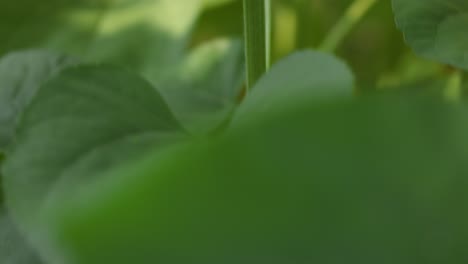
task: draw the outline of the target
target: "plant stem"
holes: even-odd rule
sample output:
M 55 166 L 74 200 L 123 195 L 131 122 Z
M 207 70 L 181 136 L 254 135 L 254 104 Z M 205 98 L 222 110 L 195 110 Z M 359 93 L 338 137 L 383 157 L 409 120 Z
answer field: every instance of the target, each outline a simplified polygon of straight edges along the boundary
M 444 95 L 447 100 L 452 101 L 459 101 L 462 96 L 462 91 L 463 75 L 462 71 L 458 70 L 455 70 L 448 79 L 447 84 L 444 91 Z
M 260 78 L 270 67 L 271 37 L 271 0 L 244 0 L 244 31 L 245 47 L 247 76 L 247 90 L 250 90 Z
M 347 10 L 344 15 L 332 29 L 323 42 L 320 47 L 320 50 L 328 52 L 333 52 L 337 49 L 344 39 L 351 31 L 354 27 L 374 5 L 379 0 L 355 0 L 352 4 Z

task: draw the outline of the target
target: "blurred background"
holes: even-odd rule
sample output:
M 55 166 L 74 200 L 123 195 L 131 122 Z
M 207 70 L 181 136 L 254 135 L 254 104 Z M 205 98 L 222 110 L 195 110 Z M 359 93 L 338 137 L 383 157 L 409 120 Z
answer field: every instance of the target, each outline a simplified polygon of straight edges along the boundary
M 414 85 L 425 82 L 430 83 L 436 78 L 443 77 L 445 70 L 442 66 L 417 57 L 405 43 L 402 35 L 396 27 L 390 0 L 377 0 L 375 4 L 344 40 L 336 52 L 338 56 L 346 60 L 357 76 L 359 89 L 363 90 L 401 87 L 405 85 Z M 273 58 L 277 60 L 297 49 L 317 49 L 324 40 L 329 32 L 354 1 L 350 0 L 273 0 L 274 8 L 273 37 Z M 198 22 L 195 32 L 195 43 L 211 38 L 222 36 L 242 36 L 242 1 L 229 1 L 228 3 L 210 8 L 204 12 Z
M 147 76 L 162 76 L 184 56 L 188 49 L 196 47 L 209 41 L 221 38 L 242 39 L 242 0 L 41 0 L 19 0 L 0 2 L 0 34 L 4 37 L 0 44 L 0 56 L 10 51 L 28 48 L 44 47 L 73 54 L 88 61 L 108 61 L 125 65 L 137 69 Z M 370 90 L 407 86 L 420 83 L 432 83 L 436 79 L 444 76 L 447 70 L 440 65 L 418 58 L 405 44 L 401 33 L 397 30 L 394 22 L 390 0 L 376 0 L 376 3 L 350 33 L 336 51 L 337 55 L 347 61 L 356 75 L 358 84 L 358 92 Z M 349 0 L 273 0 L 273 57 L 276 61 L 298 49 L 316 49 L 353 1 Z

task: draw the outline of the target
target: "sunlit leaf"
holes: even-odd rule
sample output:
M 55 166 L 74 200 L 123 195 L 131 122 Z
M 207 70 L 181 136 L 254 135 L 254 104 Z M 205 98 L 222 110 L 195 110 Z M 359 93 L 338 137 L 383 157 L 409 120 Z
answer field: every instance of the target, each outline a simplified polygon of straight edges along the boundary
M 18 1 L 0 1 L 0 34 L 3 40 L 0 44 L 0 55 L 13 50 L 34 47 L 44 47 L 75 55 L 87 61 L 112 62 L 126 65 L 144 74 L 146 78 L 156 81 L 180 61 L 186 46 L 187 37 L 200 10 L 201 4 L 198 0 L 177 1 L 171 0 L 75 0 L 71 1 L 59 0 L 18 0 Z

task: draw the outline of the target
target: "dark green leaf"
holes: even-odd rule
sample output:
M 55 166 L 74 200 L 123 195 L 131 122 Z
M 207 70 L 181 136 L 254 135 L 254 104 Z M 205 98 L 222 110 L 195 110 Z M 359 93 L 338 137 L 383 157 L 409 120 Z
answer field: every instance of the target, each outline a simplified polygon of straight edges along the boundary
M 393 5 L 398 27 L 402 30 L 409 45 L 419 54 L 423 56 L 443 63 L 452 65 L 459 68 L 468 69 L 468 36 L 465 29 L 468 28 L 468 1 L 464 0 L 393 0 Z

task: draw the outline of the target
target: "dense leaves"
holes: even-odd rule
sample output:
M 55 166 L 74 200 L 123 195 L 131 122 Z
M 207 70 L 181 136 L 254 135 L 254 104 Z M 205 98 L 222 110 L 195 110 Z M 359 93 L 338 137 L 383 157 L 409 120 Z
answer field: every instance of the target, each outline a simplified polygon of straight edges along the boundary
M 102 173 L 114 166 L 136 158 L 150 148 L 154 148 L 157 143 L 165 142 L 181 135 L 182 130 L 169 111 L 156 90 L 145 82 L 125 71 L 110 67 L 78 67 L 64 72 L 46 84 L 39 92 L 22 121 L 15 150 L 9 158 L 6 167 L 6 184 L 14 217 L 41 247 L 41 228 L 36 228 L 36 221 L 43 213 L 43 209 L 50 200 L 49 193 L 62 192 L 72 193 L 81 191 L 82 187 L 92 185 Z M 345 66 L 324 54 L 306 53 L 295 55 L 279 65 L 258 85 L 258 92 L 251 93 L 245 103 L 256 100 L 266 102 L 266 107 L 276 108 L 282 112 L 281 99 L 291 102 L 301 99 L 298 103 L 307 102 L 314 99 L 315 95 L 327 94 L 334 95 L 349 94 L 348 90 L 352 85 L 352 77 Z M 217 100 L 231 100 L 231 110 L 239 95 L 234 91 L 242 86 L 235 78 L 242 77 L 243 67 L 231 67 L 239 61 L 239 47 L 234 44 L 227 51 L 228 60 L 219 67 L 216 53 L 213 62 L 204 60 L 209 52 L 213 53 L 216 43 L 210 46 L 200 48 L 186 63 L 179 74 L 182 81 L 179 85 L 172 85 L 172 89 L 182 89 L 172 98 L 173 102 L 185 91 L 190 91 L 186 86 L 200 78 L 200 89 L 216 96 Z M 318 70 L 315 61 L 316 56 L 326 62 L 313 82 L 281 82 L 283 76 L 291 76 L 291 81 L 308 75 L 309 70 Z M 194 101 L 201 90 L 193 89 L 192 96 L 178 104 L 194 102 L 199 103 L 185 112 L 191 114 L 202 106 L 208 105 L 213 98 L 198 97 L 206 101 Z M 217 78 L 232 80 L 232 86 L 227 88 L 216 86 L 219 82 Z M 282 98 L 281 87 L 289 83 L 291 98 Z M 277 85 L 271 87 L 272 101 L 264 98 L 269 83 Z M 339 76 L 333 81 L 317 77 L 331 75 Z M 207 76 L 203 69 L 212 73 L 213 81 L 203 79 Z M 220 105 L 213 112 L 230 108 Z M 184 81 L 183 74 L 191 78 Z M 166 93 L 170 99 L 170 89 Z M 277 75 L 285 70 L 284 75 Z M 263 103 L 257 105 L 264 108 Z M 299 70 L 307 69 L 304 73 Z M 271 80 L 272 76 L 278 80 Z
M 468 27 L 468 2 L 464 0 L 428 0 L 424 1 L 416 0 L 393 0 L 393 4 L 398 27 L 404 32 L 407 42 L 414 48 L 416 52 L 426 57 L 445 63 L 468 70 L 468 36 L 465 29 Z
M 251 89 L 246 89 L 246 66 L 265 65 L 268 37 L 259 23 L 233 25 L 242 18 L 242 1 L 224 0 L 49 0 L 43 1 L 21 0 L 0 3 L 0 66 L 0 263 L 12 264 L 243 263 L 341 263 L 463 264 L 468 262 L 467 192 L 468 110 L 462 98 L 466 86 L 464 70 L 468 69 L 468 39 L 464 31 L 468 23 L 468 2 L 461 0 L 413 0 L 369 1 L 381 10 L 337 52 L 356 68 L 358 83 L 365 83 L 374 89 L 378 78 L 382 87 L 397 86 L 398 92 L 352 98 L 366 89 L 354 86 L 355 78 L 346 63 L 331 55 L 314 51 L 297 52 L 276 63 Z M 355 3 L 347 15 L 338 25 L 349 30 L 359 18 L 366 0 L 318 1 L 274 1 L 273 58 L 287 54 L 295 47 L 313 47 L 334 19 L 351 2 Z M 392 35 L 380 29 L 382 17 L 391 16 L 392 2 L 397 24 L 416 53 L 435 61 L 431 64 L 406 54 L 391 19 Z M 241 41 L 233 40 L 240 28 L 246 28 L 247 47 L 260 47 L 258 54 L 246 52 Z M 384 55 L 367 59 L 379 42 L 392 45 L 400 43 Z M 50 51 L 29 50 L 17 51 L 26 48 L 46 48 Z M 262 11 L 267 1 L 255 3 Z M 228 22 L 210 22 L 213 16 Z M 92 65 L 76 65 L 79 60 Z M 369 66 L 355 67 L 365 61 Z

